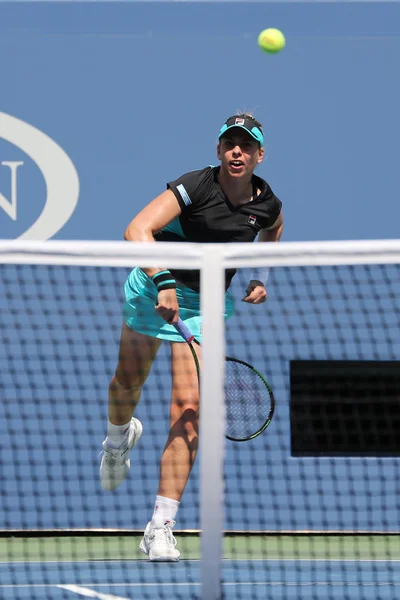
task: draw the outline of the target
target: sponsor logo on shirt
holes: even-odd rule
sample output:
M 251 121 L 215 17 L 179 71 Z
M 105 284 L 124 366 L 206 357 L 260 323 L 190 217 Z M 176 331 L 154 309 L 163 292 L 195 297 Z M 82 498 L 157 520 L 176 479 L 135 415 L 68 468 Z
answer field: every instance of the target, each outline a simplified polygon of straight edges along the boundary
M 186 206 L 188 206 L 193 203 L 192 202 L 185 188 L 182 184 L 177 185 L 177 189 L 183 200 Z
M 255 225 L 257 220 L 256 216 L 252 215 L 249 215 L 248 219 L 248 223 L 252 225 Z

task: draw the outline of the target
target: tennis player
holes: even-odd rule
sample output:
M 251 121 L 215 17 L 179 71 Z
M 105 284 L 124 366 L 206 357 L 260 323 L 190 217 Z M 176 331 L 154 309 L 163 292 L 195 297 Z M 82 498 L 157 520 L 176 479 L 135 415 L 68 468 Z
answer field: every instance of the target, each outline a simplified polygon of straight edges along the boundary
M 114 490 L 124 481 L 130 468 L 130 452 L 141 437 L 142 426 L 139 420 L 132 416 L 138 404 L 142 389 L 161 343 L 165 340 L 171 344 L 172 391 L 170 409 L 170 430 L 161 459 L 159 485 L 152 517 L 146 527 L 139 549 L 153 561 L 178 561 L 180 556 L 172 530 L 183 493 L 196 457 L 198 446 L 198 424 L 199 394 L 196 368 L 188 346 L 173 327 L 179 316 L 197 338 L 201 340 L 199 271 L 169 270 L 167 265 L 160 264 L 151 268 L 133 268 L 126 282 L 118 365 L 109 387 L 109 404 L 107 437 L 103 443 L 103 454 L 100 469 L 100 481 L 104 490 Z M 167 184 L 167 189 L 147 205 L 128 225 L 124 238 L 129 241 L 184 241 L 201 243 L 252 242 L 257 237 L 260 242 L 279 242 L 283 228 L 282 203 L 274 194 L 267 182 L 253 173 L 264 157 L 264 138 L 261 124 L 251 114 L 238 114 L 227 119 L 218 136 L 217 155 L 221 165 L 190 172 Z M 253 274 L 242 301 L 253 304 L 262 304 L 267 298 L 266 284 L 267 272 L 266 268 Z M 227 290 L 225 306 L 226 319 L 233 314 L 233 298 Z M 226 291 L 229 287 L 236 270 L 226 270 Z

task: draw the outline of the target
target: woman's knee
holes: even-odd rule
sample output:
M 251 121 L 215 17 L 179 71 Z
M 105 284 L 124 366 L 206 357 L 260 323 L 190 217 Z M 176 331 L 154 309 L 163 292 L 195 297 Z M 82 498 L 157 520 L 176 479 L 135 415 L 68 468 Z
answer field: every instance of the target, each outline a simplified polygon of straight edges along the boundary
M 130 329 L 123 323 L 120 344 L 118 361 L 114 376 L 111 384 L 128 391 L 141 389 L 145 382 L 150 372 L 154 360 L 161 344 L 161 340 L 143 335 Z
M 197 402 L 192 404 L 187 404 L 180 410 L 176 405 L 175 410 L 171 410 L 171 433 L 179 436 L 183 436 L 191 439 L 198 436 L 198 406 Z
M 111 380 L 109 386 L 110 393 L 114 395 L 122 392 L 124 395 L 129 394 L 133 396 L 140 392 L 143 385 L 143 381 L 139 377 L 134 377 L 117 369 L 117 370 Z

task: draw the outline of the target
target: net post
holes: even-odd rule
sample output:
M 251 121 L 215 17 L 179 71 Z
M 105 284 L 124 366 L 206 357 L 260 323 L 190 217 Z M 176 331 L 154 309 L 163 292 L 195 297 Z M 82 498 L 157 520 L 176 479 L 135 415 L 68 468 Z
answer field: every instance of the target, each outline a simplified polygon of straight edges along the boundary
M 200 507 L 201 545 L 201 599 L 206 600 L 218 600 L 222 597 L 221 586 L 221 575 L 223 532 L 224 476 L 224 437 L 225 415 L 224 392 L 225 340 L 225 325 L 224 321 L 225 303 L 225 274 L 222 255 L 219 245 L 205 245 L 201 271 L 201 306 L 203 322 L 201 396 L 200 403 Z

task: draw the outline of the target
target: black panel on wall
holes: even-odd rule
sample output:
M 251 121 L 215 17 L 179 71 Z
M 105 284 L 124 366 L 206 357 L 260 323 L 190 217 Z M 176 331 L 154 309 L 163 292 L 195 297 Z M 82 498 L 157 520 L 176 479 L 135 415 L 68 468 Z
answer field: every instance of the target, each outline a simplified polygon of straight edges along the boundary
M 295 360 L 290 362 L 290 400 L 291 452 L 292 456 L 400 456 L 400 361 L 341 361 Z

